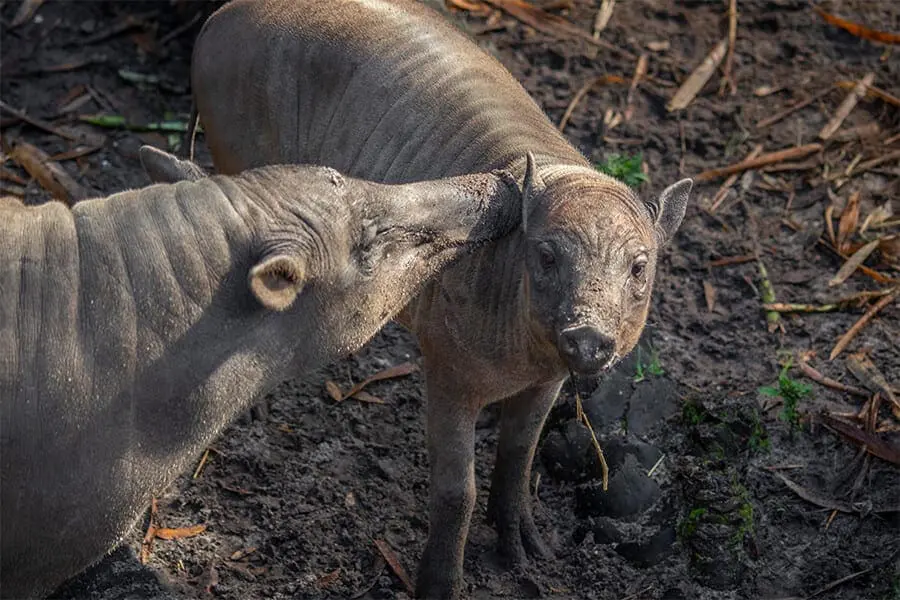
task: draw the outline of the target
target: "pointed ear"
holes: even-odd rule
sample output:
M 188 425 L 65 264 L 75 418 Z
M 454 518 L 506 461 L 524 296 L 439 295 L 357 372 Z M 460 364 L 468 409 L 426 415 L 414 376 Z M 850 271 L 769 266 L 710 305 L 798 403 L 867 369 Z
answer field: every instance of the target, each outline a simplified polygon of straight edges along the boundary
M 536 198 L 543 192 L 545 185 L 537 170 L 533 154 L 530 151 L 526 153 L 526 169 L 524 177 L 522 193 L 522 213 L 521 222 L 523 231 L 527 231 L 527 223 L 528 217 L 536 202 Z
M 655 223 L 658 238 L 661 246 L 667 243 L 675 233 L 680 225 L 684 216 L 688 199 L 693 183 L 691 179 L 687 178 L 675 183 L 666 188 L 656 200 L 650 200 L 645 203 Z
M 180 160 L 168 153 L 151 146 L 145 145 L 138 150 L 142 166 L 150 179 L 154 183 L 175 183 L 179 181 L 194 181 L 208 176 L 201 167 L 190 161 Z
M 289 308 L 303 288 L 305 281 L 305 269 L 303 263 L 295 257 L 281 254 L 266 258 L 251 268 L 248 278 L 249 287 L 256 298 L 267 309 L 277 311 L 283 311 Z

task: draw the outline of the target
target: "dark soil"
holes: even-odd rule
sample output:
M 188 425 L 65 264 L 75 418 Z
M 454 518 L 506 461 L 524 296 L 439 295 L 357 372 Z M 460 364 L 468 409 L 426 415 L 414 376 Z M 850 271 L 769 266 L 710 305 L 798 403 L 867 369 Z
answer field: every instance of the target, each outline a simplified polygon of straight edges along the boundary
M 900 512 L 900 469 L 869 455 L 814 420 L 820 410 L 857 411 L 864 400 L 817 385 L 800 400 L 796 426 L 781 418 L 783 403 L 758 391 L 776 380 L 786 355 L 814 349 L 812 364 L 828 376 L 856 385 L 845 367 L 846 355 L 863 349 L 895 386 L 900 385 L 900 303 L 887 306 L 836 361 L 826 359 L 835 342 L 863 313 L 859 309 L 784 317 L 784 332 L 768 333 L 759 297 L 760 274 L 756 262 L 710 268 L 710 260 L 753 253 L 758 244 L 779 301 L 817 303 L 880 286 L 859 272 L 837 289 L 826 285 L 843 261 L 819 244 L 830 188 L 820 168 L 746 175 L 714 216 L 707 209 L 721 181 L 697 185 L 682 228 L 662 260 L 648 331 L 639 360 L 635 355 L 603 382 L 576 382 L 612 469 L 608 493 L 602 491 L 589 432 L 575 421 L 574 384 L 567 385 L 547 425 L 536 466 L 537 519 L 557 551 L 557 558 L 519 571 L 504 571 L 493 551 L 495 535 L 484 520 L 487 489 L 496 441 L 497 407 L 487 409 L 477 431 L 479 497 L 466 554 L 466 579 L 473 598 L 531 597 L 667 599 L 806 598 L 847 577 L 815 598 L 900 600 Z M 384 539 L 413 574 L 426 537 L 427 460 L 424 447 L 422 374 L 374 384 L 370 391 L 388 403 L 333 402 L 323 386 L 328 378 L 345 387 L 394 364 L 420 359 L 414 338 L 392 324 L 357 355 L 276 388 L 265 400 L 268 410 L 235 424 L 217 442 L 196 479 L 187 473 L 160 496 L 158 520 L 167 527 L 208 525 L 196 538 L 154 542 L 147 572 L 136 563 L 143 531 L 135 529 L 124 548 L 60 592 L 57 597 L 148 598 L 160 593 L 155 573 L 192 598 L 405 598 L 404 586 L 380 558 L 373 540 Z M 877 85 L 900 97 L 900 55 L 824 23 L 803 0 L 741 0 L 734 69 L 738 94 L 718 96 L 719 71 L 688 109 L 673 115 L 664 108 L 676 88 L 643 82 L 633 98 L 633 118 L 610 130 L 604 112 L 625 109 L 628 85 L 599 85 L 576 107 L 565 133 L 598 163 L 611 153 L 642 153 L 651 179 L 639 191 L 656 195 L 669 182 L 742 159 L 758 142 L 771 150 L 811 143 L 847 92 L 840 88 L 764 130 L 754 124 L 808 95 L 874 71 Z M 103 194 L 147 184 L 136 155 L 142 142 L 170 148 L 166 135 L 95 129 L 76 122 L 75 115 L 112 111 L 137 123 L 188 118 L 190 50 L 201 23 L 219 2 L 48 2 L 22 27 L 9 28 L 20 2 L 2 4 L 2 100 L 35 116 L 108 137 L 101 151 L 61 164 L 77 181 Z M 488 32 L 481 17 L 457 15 L 558 121 L 576 91 L 591 78 L 610 73 L 631 80 L 635 62 L 533 31 L 506 17 Z M 650 75 L 679 83 L 727 32 L 726 2 L 699 0 L 620 0 L 602 39 L 650 56 Z M 843 170 L 858 153 L 866 160 L 888 152 L 882 141 L 900 131 L 898 108 L 877 100 L 863 100 L 843 128 L 875 122 L 883 133 L 876 138 L 828 146 L 831 173 Z M 862 193 L 862 215 L 900 197 L 900 168 L 896 159 L 832 189 L 839 209 L 854 190 Z M 900 4 L 891 0 L 848 0 L 826 4 L 841 16 L 900 33 Z M 51 154 L 71 149 L 72 143 L 3 115 L 3 140 L 26 140 Z M 821 499 L 853 508 L 839 513 L 802 499 L 778 477 L 784 475 Z M 577 2 L 566 17 L 589 31 L 599 3 Z M 85 45 L 130 16 L 145 24 Z M 61 114 L 76 88 L 93 93 L 85 104 Z M 157 77 L 155 83 L 129 83 L 118 74 L 121 69 Z M 33 181 L 26 186 L 27 202 L 46 201 L 48 195 Z M 706 306 L 704 281 L 717 291 L 712 311 Z M 53 72 L 54 66 L 92 59 L 78 69 Z M 764 97 L 752 93 L 763 85 L 785 89 Z M 867 263 L 897 278 L 876 256 Z M 669 41 L 668 50 L 650 51 L 647 43 Z M 201 14 L 182 34 L 160 41 Z M 898 448 L 898 435 L 884 432 L 883 439 Z M 59 553 L 79 540 L 60 540 Z M 210 164 L 201 143 L 199 161 Z

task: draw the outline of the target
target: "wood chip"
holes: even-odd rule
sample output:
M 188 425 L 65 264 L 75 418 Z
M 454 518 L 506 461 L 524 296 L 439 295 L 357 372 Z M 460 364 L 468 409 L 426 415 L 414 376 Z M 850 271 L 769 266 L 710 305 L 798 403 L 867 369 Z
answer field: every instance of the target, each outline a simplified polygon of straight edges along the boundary
M 684 109 L 690 104 L 708 81 L 724 58 L 728 44 L 727 38 L 719 42 L 694 71 L 690 75 L 678 89 L 672 99 L 667 106 L 667 110 L 671 112 Z
M 895 288 L 893 292 L 883 297 L 866 312 L 838 341 L 832 350 L 830 354 L 829 360 L 834 360 L 877 313 L 897 298 L 900 293 L 900 288 Z
M 819 133 L 819 138 L 823 140 L 827 140 L 839 129 L 843 122 L 852 111 L 860 100 L 866 93 L 868 88 L 873 84 L 875 77 L 874 73 L 870 72 L 861 79 L 840 105 L 831 119 L 826 124 Z
M 844 283 L 857 269 L 874 250 L 879 247 L 880 240 L 876 239 L 864 245 L 858 250 L 844 263 L 835 276 L 830 279 L 828 283 L 828 287 L 833 287 Z
M 19 141 L 14 146 L 8 156 L 25 169 L 45 189 L 56 199 L 71 205 L 92 195 L 88 190 L 80 185 L 57 163 L 50 160 L 48 155 L 33 145 Z
M 802 158 L 822 150 L 822 144 L 814 143 L 765 154 L 753 159 L 743 161 L 739 163 L 724 167 L 708 170 L 697 175 L 694 179 L 699 182 L 712 180 L 748 170 L 794 159 Z
M 704 279 L 703 284 L 704 294 L 708 311 L 708 312 L 712 313 L 715 307 L 716 291 L 715 287 L 710 283 Z
M 374 542 L 379 551 L 391 569 L 403 584 L 410 596 L 415 596 L 414 587 L 411 580 L 399 560 L 396 554 L 390 546 L 384 540 L 376 539 Z

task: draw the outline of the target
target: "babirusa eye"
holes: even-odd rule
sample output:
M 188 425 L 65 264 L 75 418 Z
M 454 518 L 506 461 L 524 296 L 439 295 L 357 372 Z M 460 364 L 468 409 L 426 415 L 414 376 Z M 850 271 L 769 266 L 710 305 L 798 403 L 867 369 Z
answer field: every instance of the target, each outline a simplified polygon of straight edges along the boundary
M 643 278 L 646 272 L 647 260 L 646 256 L 639 256 L 633 261 L 631 269 L 631 274 L 633 278 L 638 279 Z
M 550 269 L 555 265 L 556 259 L 555 255 L 551 247 L 546 244 L 541 244 L 539 248 L 539 254 L 541 266 L 545 269 Z

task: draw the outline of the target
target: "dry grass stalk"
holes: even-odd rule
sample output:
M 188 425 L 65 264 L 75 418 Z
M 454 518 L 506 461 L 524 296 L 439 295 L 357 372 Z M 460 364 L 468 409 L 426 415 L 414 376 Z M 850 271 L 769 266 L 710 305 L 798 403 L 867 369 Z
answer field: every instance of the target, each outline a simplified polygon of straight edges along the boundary
M 758 122 L 755 127 L 759 129 L 765 128 L 782 120 L 788 116 L 820 99 L 832 91 L 832 88 L 826 88 L 818 93 L 794 104 L 774 115 Z
M 624 79 L 618 76 L 612 75 L 605 75 L 593 79 L 584 84 L 576 93 L 570 103 L 567 107 L 560 121 L 558 128 L 561 132 L 564 130 L 575 108 L 587 93 L 596 85 L 611 83 L 625 83 Z
M 624 120 L 629 121 L 633 114 L 633 106 L 634 96 L 638 85 L 647 72 L 648 62 L 648 57 L 646 54 L 642 54 L 638 59 L 630 86 L 626 101 L 626 108 L 624 112 Z
M 896 160 L 900 160 L 900 149 L 889 153 L 880 157 L 863 162 L 857 164 L 853 170 L 848 174 L 857 175 L 865 172 L 889 162 Z
M 900 107 L 900 99 L 886 91 L 874 86 L 868 86 L 866 90 L 866 95 L 879 99 L 896 107 Z M 835 84 L 842 89 L 852 89 L 856 87 L 857 83 L 852 81 L 840 81 Z
M 729 17 L 728 48 L 724 66 L 724 73 L 720 85 L 719 92 L 719 96 L 724 96 L 726 87 L 730 89 L 730 94 L 734 95 L 737 91 L 735 82 L 732 73 L 734 50 L 736 42 L 737 24 L 737 19 L 738 15 L 737 8 L 737 0 L 730 0 L 728 13 Z
M 820 144 L 814 143 L 765 154 L 753 159 L 747 160 L 728 166 L 705 171 L 695 177 L 695 181 L 708 181 L 748 170 L 794 159 L 802 158 L 819 151 L 824 147 Z
M 890 294 L 884 296 L 865 313 L 837 342 L 831 352 L 829 360 L 834 360 L 850 343 L 855 337 L 868 323 L 877 314 L 900 295 L 900 287 L 893 290 Z
M 841 284 L 845 282 L 880 244 L 880 240 L 876 239 L 864 245 L 851 256 L 842 266 L 834 277 L 829 280 L 828 286 L 833 287 Z
M 719 189 L 713 199 L 712 205 L 710 206 L 709 210 L 710 214 L 714 212 L 719 208 L 726 198 L 730 189 L 737 181 L 739 177 L 738 172 L 729 176 Z M 745 157 L 744 161 L 756 159 L 762 152 L 763 148 L 763 144 L 757 144 L 751 152 Z
M 594 430 L 587 415 L 584 411 L 580 395 L 576 389 L 575 397 L 576 401 L 576 419 L 580 422 L 584 424 L 590 434 L 594 448 L 601 466 L 602 486 L 604 493 L 608 488 L 609 468 L 606 459 Z
M 852 111 L 863 96 L 865 96 L 867 89 L 873 84 L 875 77 L 874 72 L 869 72 L 862 78 L 839 106 L 834 115 L 822 129 L 818 135 L 821 140 L 828 140 L 839 129 L 843 122 Z
M 724 58 L 728 43 L 728 39 L 722 39 L 690 75 L 678 89 L 672 99 L 667 106 L 667 110 L 671 112 L 687 108 L 711 77 Z
M 606 28 L 612 16 L 615 5 L 615 0 L 602 0 L 601 6 L 596 15 L 593 24 L 592 31 L 592 35 L 595 39 L 599 39 L 599 34 Z

